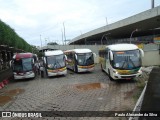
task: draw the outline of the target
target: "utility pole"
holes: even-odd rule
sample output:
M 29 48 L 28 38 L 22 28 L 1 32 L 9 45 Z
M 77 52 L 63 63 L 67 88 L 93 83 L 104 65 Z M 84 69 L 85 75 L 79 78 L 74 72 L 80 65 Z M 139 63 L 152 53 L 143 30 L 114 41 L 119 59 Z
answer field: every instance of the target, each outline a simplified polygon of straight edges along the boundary
M 41 49 L 42 49 L 42 45 L 41 34 L 40 36 L 41 45 Z
M 61 28 L 62 36 L 62 45 L 64 45 L 63 36 L 63 30 Z
M 66 46 L 66 39 L 65 30 L 65 26 L 63 21 L 64 34 L 65 44 Z
M 154 7 L 154 0 L 151 0 L 151 9 L 155 8 Z
M 106 25 L 108 25 L 108 21 L 106 16 Z

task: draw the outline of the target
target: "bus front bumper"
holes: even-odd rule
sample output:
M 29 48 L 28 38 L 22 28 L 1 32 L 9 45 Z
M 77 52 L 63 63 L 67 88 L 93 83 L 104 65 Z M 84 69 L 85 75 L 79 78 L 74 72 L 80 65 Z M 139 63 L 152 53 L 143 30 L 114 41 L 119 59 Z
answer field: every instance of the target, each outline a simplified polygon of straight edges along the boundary
M 35 73 L 33 72 L 29 73 L 27 73 L 23 75 L 19 75 L 15 73 L 14 74 L 14 79 L 17 79 L 15 80 L 20 79 L 35 78 L 33 77 L 35 77 Z
M 65 71 L 52 72 L 48 72 L 48 76 L 51 77 L 52 76 L 65 75 L 67 74 L 67 70 L 63 70 Z
M 117 79 L 128 79 L 129 80 L 137 77 L 141 77 L 142 75 L 142 71 L 140 71 L 136 74 L 124 75 L 123 75 L 115 73 L 114 72 L 112 78 L 116 80 Z
M 89 72 L 94 71 L 94 67 L 90 68 L 82 68 L 78 67 L 78 72 Z

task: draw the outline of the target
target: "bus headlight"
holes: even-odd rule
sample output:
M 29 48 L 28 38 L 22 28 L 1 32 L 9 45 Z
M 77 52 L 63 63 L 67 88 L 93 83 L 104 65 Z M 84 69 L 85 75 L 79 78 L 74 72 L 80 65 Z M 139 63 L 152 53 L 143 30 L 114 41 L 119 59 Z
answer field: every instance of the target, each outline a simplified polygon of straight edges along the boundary
M 119 73 L 115 70 L 112 71 L 116 74 L 117 74 Z
M 12 73 L 15 75 L 18 73 L 14 72 Z
M 138 73 L 141 73 L 142 72 L 140 68 L 138 71 Z
M 138 73 L 141 73 L 142 72 L 141 67 L 138 71 Z

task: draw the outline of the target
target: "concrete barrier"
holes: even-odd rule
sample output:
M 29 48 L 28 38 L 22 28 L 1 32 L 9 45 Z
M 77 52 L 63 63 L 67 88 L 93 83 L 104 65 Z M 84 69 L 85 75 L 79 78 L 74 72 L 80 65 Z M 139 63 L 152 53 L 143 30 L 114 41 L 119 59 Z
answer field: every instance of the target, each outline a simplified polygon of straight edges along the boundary
M 144 58 L 142 58 L 142 62 L 143 66 L 153 66 L 160 65 L 160 55 L 158 50 L 153 50 L 155 51 L 144 51 Z
M 0 89 L 1 89 L 6 85 L 8 84 L 10 79 L 12 76 L 12 70 L 10 69 L 5 69 L 7 70 L 0 71 Z

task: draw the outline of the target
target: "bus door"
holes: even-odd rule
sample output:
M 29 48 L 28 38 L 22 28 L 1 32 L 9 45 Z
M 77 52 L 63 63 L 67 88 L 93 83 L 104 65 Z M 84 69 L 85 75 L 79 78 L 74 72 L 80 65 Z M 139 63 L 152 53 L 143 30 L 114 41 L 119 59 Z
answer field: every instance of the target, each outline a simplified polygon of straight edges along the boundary
M 106 52 L 105 56 L 106 54 L 105 59 L 105 66 L 107 72 L 108 70 L 110 67 L 110 65 L 109 54 L 109 50 L 107 49 L 106 48 Z

